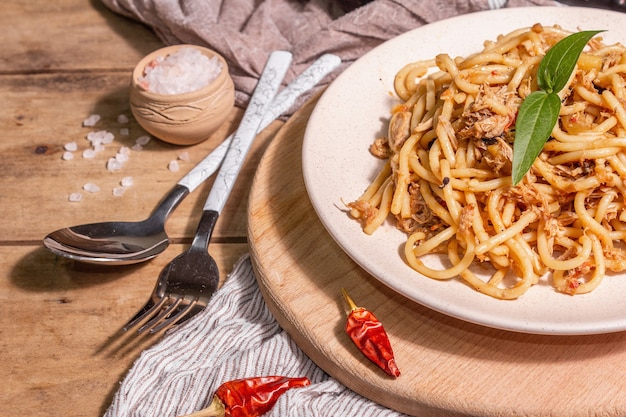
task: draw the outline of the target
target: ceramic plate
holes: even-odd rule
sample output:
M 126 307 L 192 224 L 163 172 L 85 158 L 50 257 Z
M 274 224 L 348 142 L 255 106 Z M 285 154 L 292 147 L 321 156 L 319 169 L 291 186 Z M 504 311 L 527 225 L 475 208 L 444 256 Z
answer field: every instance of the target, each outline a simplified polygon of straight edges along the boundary
M 470 14 L 441 21 L 413 30 L 384 43 L 359 59 L 342 73 L 328 88 L 320 99 L 308 123 L 303 143 L 303 172 L 308 194 L 321 221 L 343 250 L 363 268 L 379 280 L 407 298 L 450 316 L 490 327 L 527 333 L 571 335 L 603 333 L 626 330 L 626 275 L 607 276 L 599 287 L 589 294 L 571 296 L 556 292 L 549 284 L 537 284 L 518 300 L 502 301 L 476 292 L 457 279 L 438 281 L 421 276 L 404 263 L 401 254 L 406 237 L 388 222 L 370 236 L 363 233 L 360 224 L 346 215 L 344 203 L 357 199 L 377 173 L 382 162 L 369 154 L 368 148 L 373 139 L 385 131 L 392 104 L 396 103 L 393 92 L 393 79 L 398 70 L 411 61 L 431 58 L 440 53 L 463 56 L 480 50 L 484 40 L 490 40 L 515 29 L 539 23 L 546 25 L 557 24 L 568 30 L 606 29 L 603 37 L 607 43 L 626 42 L 626 14 L 591 8 L 548 7 L 502 9 Z

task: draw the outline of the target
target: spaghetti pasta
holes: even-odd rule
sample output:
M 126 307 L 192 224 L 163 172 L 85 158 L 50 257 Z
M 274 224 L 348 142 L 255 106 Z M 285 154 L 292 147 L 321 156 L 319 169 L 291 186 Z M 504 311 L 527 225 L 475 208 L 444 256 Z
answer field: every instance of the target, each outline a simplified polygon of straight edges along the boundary
M 361 221 L 365 233 L 372 234 L 390 216 L 407 236 L 404 252 L 406 263 L 425 277 L 441 280 L 459 277 L 471 287 L 485 294 L 502 299 L 517 299 L 545 276 L 557 291 L 569 294 L 587 293 L 598 286 L 608 271 L 618 272 L 626 269 L 626 161 L 626 48 L 620 44 L 605 45 L 600 37 L 591 39 L 566 87 L 559 93 L 562 103 L 558 121 L 548 142 L 528 173 L 516 187 L 511 184 L 511 164 L 517 111 L 524 98 L 537 89 L 536 72 L 542 57 L 550 47 L 570 33 L 560 27 L 536 25 L 522 28 L 485 43 L 482 51 L 467 57 L 451 57 L 444 53 L 432 59 L 408 64 L 397 73 L 394 82 L 395 92 L 402 102 L 393 108 L 386 137 L 376 139 L 370 149 L 373 154 L 387 161 L 378 176 L 359 199 L 348 204 L 351 216 Z M 446 266 L 437 268 L 425 264 L 423 257 L 438 253 Z M 491 265 L 491 273 L 478 274 L 476 265 Z

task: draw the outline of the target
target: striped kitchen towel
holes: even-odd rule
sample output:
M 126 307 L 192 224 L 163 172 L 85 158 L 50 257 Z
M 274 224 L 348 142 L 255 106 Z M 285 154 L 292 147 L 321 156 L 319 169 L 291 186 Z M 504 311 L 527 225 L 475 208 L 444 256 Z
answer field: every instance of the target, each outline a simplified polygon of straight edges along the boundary
M 239 378 L 270 375 L 281 375 L 293 377 L 307 376 L 312 383 L 307 387 L 292 389 L 283 394 L 267 416 L 301 416 L 320 417 L 359 416 L 394 417 L 403 415 L 379 405 L 350 390 L 329 376 L 312 362 L 277 323 L 266 305 L 258 287 L 248 254 L 236 264 L 224 284 L 215 294 L 205 310 L 168 333 L 156 344 L 142 353 L 122 382 L 104 417 L 175 417 L 199 410 L 210 404 L 214 391 L 224 382 Z

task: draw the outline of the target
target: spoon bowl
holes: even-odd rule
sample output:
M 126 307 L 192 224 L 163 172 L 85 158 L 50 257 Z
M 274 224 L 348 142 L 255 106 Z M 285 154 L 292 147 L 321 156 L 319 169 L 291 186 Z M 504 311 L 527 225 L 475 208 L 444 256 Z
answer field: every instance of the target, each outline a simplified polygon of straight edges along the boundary
M 142 262 L 153 258 L 162 252 L 168 247 L 170 242 L 165 230 L 165 223 L 169 215 L 189 193 L 189 189 L 178 183 L 146 220 L 134 222 L 106 222 L 86 224 L 64 228 L 50 233 L 44 238 L 43 243 L 51 252 L 67 258 L 89 263 L 122 265 Z

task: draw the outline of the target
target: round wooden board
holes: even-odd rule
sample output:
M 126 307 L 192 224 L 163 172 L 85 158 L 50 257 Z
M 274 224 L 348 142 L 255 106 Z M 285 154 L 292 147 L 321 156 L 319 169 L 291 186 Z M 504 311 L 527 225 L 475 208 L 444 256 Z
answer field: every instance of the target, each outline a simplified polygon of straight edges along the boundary
M 585 336 L 551 336 L 516 333 L 493 329 L 461 321 L 430 310 L 394 292 L 366 273 L 343 252 L 324 228 L 316 215 L 306 192 L 301 172 L 301 145 L 308 118 L 315 104 L 313 99 L 286 123 L 270 145 L 261 161 L 253 183 L 249 202 L 248 231 L 252 259 L 261 290 L 269 307 L 281 325 L 311 359 L 329 374 L 356 392 L 387 407 L 415 416 L 626 416 L 626 332 Z M 341 287 L 346 288 L 357 304 L 372 310 L 383 323 L 388 331 L 402 375 L 396 379 L 387 376 L 360 353 L 344 332 L 346 306 L 341 294 Z

